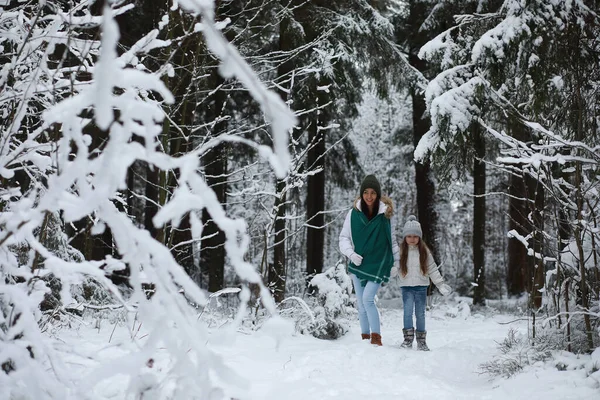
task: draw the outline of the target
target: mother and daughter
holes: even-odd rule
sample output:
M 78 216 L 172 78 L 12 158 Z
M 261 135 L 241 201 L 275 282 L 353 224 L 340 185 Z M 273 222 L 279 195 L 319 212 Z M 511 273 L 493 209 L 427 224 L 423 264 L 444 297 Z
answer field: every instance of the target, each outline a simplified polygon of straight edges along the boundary
M 404 316 L 404 341 L 401 346 L 405 348 L 411 348 L 416 334 L 417 342 L 417 349 L 427 351 L 425 323 L 425 313 L 427 290 L 430 278 L 443 296 L 449 294 L 452 290 L 444 281 L 429 249 L 422 239 L 421 225 L 414 216 L 409 216 L 403 228 L 400 246 L 395 237 L 395 224 L 393 218 L 393 205 L 391 199 L 381 195 L 381 187 L 375 176 L 367 175 L 360 185 L 360 196 L 354 201 L 352 209 L 347 214 L 339 239 L 339 246 L 342 253 L 350 259 L 348 268 L 356 294 L 358 311 L 362 339 L 370 340 L 371 344 L 382 346 L 379 314 L 375 301 L 375 296 L 382 283 L 388 282 L 391 276 L 399 276 L 403 302 Z M 413 315 L 416 315 L 416 332 L 413 323 Z

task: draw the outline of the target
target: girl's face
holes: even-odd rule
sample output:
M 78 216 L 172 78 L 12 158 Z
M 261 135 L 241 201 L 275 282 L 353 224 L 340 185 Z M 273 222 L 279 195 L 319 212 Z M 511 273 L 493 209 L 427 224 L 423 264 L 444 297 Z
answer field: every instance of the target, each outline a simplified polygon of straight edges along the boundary
M 408 245 L 415 246 L 418 244 L 420 239 L 419 236 L 415 235 L 407 235 L 405 238 L 405 240 Z
M 366 188 L 362 195 L 362 198 L 364 202 L 370 209 L 374 206 L 377 196 L 377 194 L 375 190 L 370 188 Z

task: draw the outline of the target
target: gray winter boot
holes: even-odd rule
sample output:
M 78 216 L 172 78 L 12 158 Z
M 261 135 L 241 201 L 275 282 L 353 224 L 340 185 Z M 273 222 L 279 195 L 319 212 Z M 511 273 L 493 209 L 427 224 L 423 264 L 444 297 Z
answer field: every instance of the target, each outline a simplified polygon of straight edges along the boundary
M 409 328 L 411 329 L 403 329 L 404 341 L 401 345 L 402 348 L 412 348 L 413 340 L 414 342 L 415 332 L 414 328 Z
M 417 349 L 423 351 L 428 351 L 430 350 L 427 345 L 426 342 L 426 331 L 421 332 L 417 331 L 416 334 L 417 345 Z

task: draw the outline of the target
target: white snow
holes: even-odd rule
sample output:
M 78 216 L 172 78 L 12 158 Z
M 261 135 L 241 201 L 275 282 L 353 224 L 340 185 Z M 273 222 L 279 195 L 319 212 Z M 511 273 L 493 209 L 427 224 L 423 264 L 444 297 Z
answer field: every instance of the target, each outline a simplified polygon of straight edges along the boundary
M 193 151 L 177 159 L 166 154 L 156 145 L 162 131 L 163 103 L 173 103 L 173 97 L 159 76 L 141 65 L 137 53 L 169 43 L 157 40 L 155 30 L 139 41 L 132 50 L 119 56 L 116 49 L 119 33 L 113 10 L 106 6 L 102 19 L 102 45 L 99 62 L 89 69 L 94 79 L 75 86 L 78 90 L 57 103 L 47 104 L 39 127 L 27 135 L 26 142 L 15 136 L 28 110 L 27 105 L 42 90 L 33 84 L 24 89 L 22 103 L 11 127 L 0 139 L 0 172 L 9 177 L 12 169 L 23 168 L 23 155 L 30 151 L 50 154 L 54 173 L 41 185 L 32 184 L 33 190 L 4 206 L 0 215 L 0 290 L 3 308 L 0 323 L 1 348 L 0 399 L 61 399 L 106 398 L 89 393 L 91 388 L 106 380 L 119 393 L 147 400 L 153 397 L 154 385 L 164 385 L 140 367 L 153 363 L 146 359 L 160 342 L 162 355 L 172 363 L 166 382 L 173 398 L 187 399 L 190 392 L 201 398 L 222 398 L 222 387 L 245 389 L 248 383 L 226 366 L 220 356 L 206 348 L 206 327 L 198 322 L 194 306 L 206 304 L 207 297 L 176 262 L 168 248 L 150 236 L 118 208 L 119 191 L 127 188 L 126 173 L 135 160 L 143 160 L 164 171 L 180 170 L 179 187 L 154 218 L 154 223 L 161 224 L 171 221 L 176 225 L 183 216 L 206 209 L 226 235 L 225 246 L 229 260 L 242 281 L 259 284 L 262 302 L 272 315 L 277 313 L 274 302 L 256 270 L 245 258 L 250 240 L 244 219 L 229 219 L 216 196 L 200 175 L 198 153 Z M 62 305 L 69 308 L 75 300 L 69 291 L 92 277 L 114 296 L 115 304 L 129 311 L 128 317 L 147 329 L 146 339 L 133 348 L 123 345 L 111 357 L 104 359 L 103 347 L 95 348 L 76 365 L 96 365 L 93 371 L 82 369 L 83 378 L 73 387 L 73 378 L 81 375 L 79 369 L 64 366 L 73 355 L 61 348 L 60 343 L 45 340 L 38 322 L 42 316 L 38 306 L 49 289 L 40 278 L 50 273 L 62 282 Z M 296 120 L 294 114 L 275 92 L 269 91 L 237 51 L 214 25 L 211 0 L 183 1 L 179 4 L 202 15 L 207 46 L 221 59 L 220 71 L 228 77 L 236 76 L 256 99 L 272 129 L 272 135 L 264 138 L 270 145 L 248 140 L 271 164 L 276 175 L 284 177 L 289 167 L 288 135 Z M 59 213 L 67 223 L 91 216 L 97 225 L 96 232 L 109 228 L 121 263 L 130 267 L 130 282 L 133 292 L 126 300 L 120 296 L 117 288 L 104 275 L 103 264 L 113 264 L 114 259 L 92 261 L 64 260 L 45 247 L 35 232 L 51 213 Z M 45 260 L 43 270 L 20 264 L 11 247 L 25 242 Z M 91 109 L 97 126 L 109 134 L 103 148 L 90 149 L 91 139 L 83 130 L 90 121 L 84 117 Z M 55 126 L 61 130 L 61 136 L 50 150 L 37 142 L 45 130 Z M 24 64 L 35 71 L 31 82 L 56 75 L 43 68 Z M 240 316 L 244 315 L 250 291 L 246 285 L 240 291 Z M 274 318 L 270 324 L 281 333 L 293 327 L 288 321 Z M 153 296 L 149 300 L 143 288 L 145 284 L 153 284 Z M 46 168 L 50 161 L 37 156 L 35 165 Z M 26 24 L 18 24 L 18 33 L 28 36 Z M 198 226 L 199 218 L 191 216 L 190 223 Z M 73 349 L 65 342 L 76 353 L 87 347 L 83 344 Z M 3 68 L 0 82 L 10 71 Z M 199 234 L 201 227 L 192 226 L 195 235 Z M 131 139 L 135 136 L 142 138 L 144 144 Z M 232 333 L 239 324 L 230 324 Z M 33 38 L 53 36 L 33 34 Z M 122 381 L 129 389 L 118 385 Z
M 361 340 L 357 319 L 348 334 L 338 340 L 328 341 L 291 333 L 288 325 L 274 321 L 257 332 L 241 328 L 236 332 L 214 328 L 208 334 L 208 348 L 239 376 L 235 385 L 223 384 L 224 392 L 214 395 L 243 400 L 368 399 L 398 399 L 408 397 L 412 399 L 485 399 L 492 400 L 517 399 L 576 400 L 600 398 L 600 373 L 595 371 L 588 378 L 582 365 L 600 361 L 600 354 L 579 356 L 559 352 L 555 362 L 533 364 L 509 379 L 494 378 L 482 373 L 480 365 L 498 355 L 497 343 L 502 341 L 511 328 L 522 334 L 527 334 L 527 321 L 511 315 L 492 313 L 485 315 L 470 312 L 466 301 L 437 304 L 427 314 L 428 343 L 431 352 L 400 349 L 402 322 L 402 311 L 397 298 L 381 303 L 383 347 L 379 348 Z M 104 365 L 117 365 L 125 354 L 148 340 L 143 326 L 115 326 L 107 320 L 101 320 L 99 328 L 88 320 L 78 329 L 63 329 L 56 336 L 69 350 L 70 355 L 64 361 L 80 370 L 87 383 L 96 382 L 90 398 L 126 398 L 127 380 L 110 373 L 104 381 L 91 360 L 100 356 Z M 147 358 L 134 364 L 146 364 L 137 380 L 129 384 L 133 388 L 147 387 L 147 398 L 165 398 L 177 384 L 166 377 L 166 372 L 175 367 L 167 352 L 161 349 L 161 343 L 156 343 L 154 354 L 138 354 Z M 570 367 L 560 372 L 555 366 L 559 361 Z M 78 356 L 73 355 L 74 348 Z

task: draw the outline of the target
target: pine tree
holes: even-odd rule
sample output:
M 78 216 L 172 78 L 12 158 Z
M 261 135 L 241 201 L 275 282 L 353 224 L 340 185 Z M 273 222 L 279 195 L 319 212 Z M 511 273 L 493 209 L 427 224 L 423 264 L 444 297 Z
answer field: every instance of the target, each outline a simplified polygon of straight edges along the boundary
M 596 43 L 591 39 L 598 31 L 598 20 L 595 11 L 579 2 L 568 3 L 508 1 L 498 5 L 490 4 L 491 12 L 462 15 L 457 21 L 458 25 L 442 34 L 422 50 L 424 56 L 438 59 L 445 70 L 430 87 L 430 107 L 435 128 L 428 139 L 435 149 L 446 149 L 460 143 L 473 122 L 478 123 L 501 148 L 503 155 L 499 159 L 510 176 L 510 211 L 511 219 L 508 284 L 509 294 L 529 290 L 531 309 L 538 309 L 542 303 L 541 290 L 544 286 L 545 256 L 554 252 L 553 238 L 546 231 L 548 223 L 554 224 L 562 237 L 567 236 L 563 218 L 558 212 L 556 221 L 547 218 L 546 210 L 555 201 L 572 214 L 575 220 L 581 221 L 583 208 L 590 211 L 596 207 L 582 201 L 587 188 L 595 185 L 595 178 L 589 176 L 583 180 L 583 164 L 595 165 L 595 161 L 579 158 L 573 154 L 589 153 L 584 148 L 597 143 L 594 105 L 598 95 L 583 82 L 596 82 L 598 77 Z M 582 250 L 582 225 L 578 221 L 570 226 L 576 247 Z M 581 277 L 583 286 L 590 287 L 583 267 L 583 254 L 580 250 L 577 272 Z M 584 315 L 587 332 L 590 327 L 589 314 Z M 571 165 L 573 170 L 561 168 L 556 162 Z M 584 138 L 583 131 L 594 132 Z M 593 344 L 588 334 L 588 346 Z M 580 140 L 588 143 L 579 147 Z M 573 54 L 567 59 L 563 54 Z M 550 187 L 553 193 L 548 197 Z
M 409 95 L 412 103 L 412 140 L 416 149 L 420 140 L 429 130 L 431 122 L 427 114 L 424 92 L 424 88 L 428 79 L 432 78 L 433 71 L 427 61 L 419 58 L 418 53 L 420 48 L 443 27 L 444 20 L 440 20 L 440 7 L 447 6 L 447 1 L 439 4 L 426 1 L 407 1 L 403 7 L 396 11 L 392 18 L 395 28 L 396 41 L 406 54 L 409 63 L 414 71 L 407 78 Z M 414 163 L 416 192 L 417 212 L 423 231 L 423 239 L 430 246 L 435 258 L 439 259 L 437 235 L 437 214 L 435 206 L 436 187 L 429 160 L 423 159 Z
M 393 26 L 368 3 L 357 1 L 324 1 L 296 2 L 297 6 L 293 10 L 294 21 L 301 26 L 303 32 L 302 43 L 309 46 L 310 51 L 302 54 L 298 62 L 311 68 L 314 72 L 304 77 L 301 88 L 295 92 L 292 103 L 295 109 L 317 111 L 303 114 L 300 118 L 301 131 L 306 132 L 306 137 L 301 139 L 309 149 L 306 162 L 307 169 L 321 171 L 310 175 L 307 184 L 306 204 L 307 210 L 307 243 L 306 248 L 307 276 L 322 272 L 325 240 L 325 202 L 326 184 L 329 178 L 341 175 L 328 168 L 343 165 L 345 170 L 356 168 L 352 157 L 333 160 L 332 148 L 336 143 L 345 142 L 344 136 L 351 118 L 356 115 L 356 109 L 365 88 L 365 79 L 376 87 L 382 96 L 386 96 L 394 76 L 401 76 L 397 72 L 407 70 L 406 60 L 393 44 Z M 337 178 L 337 184 L 351 186 L 352 182 Z M 351 149 L 350 144 L 344 143 L 345 147 Z

